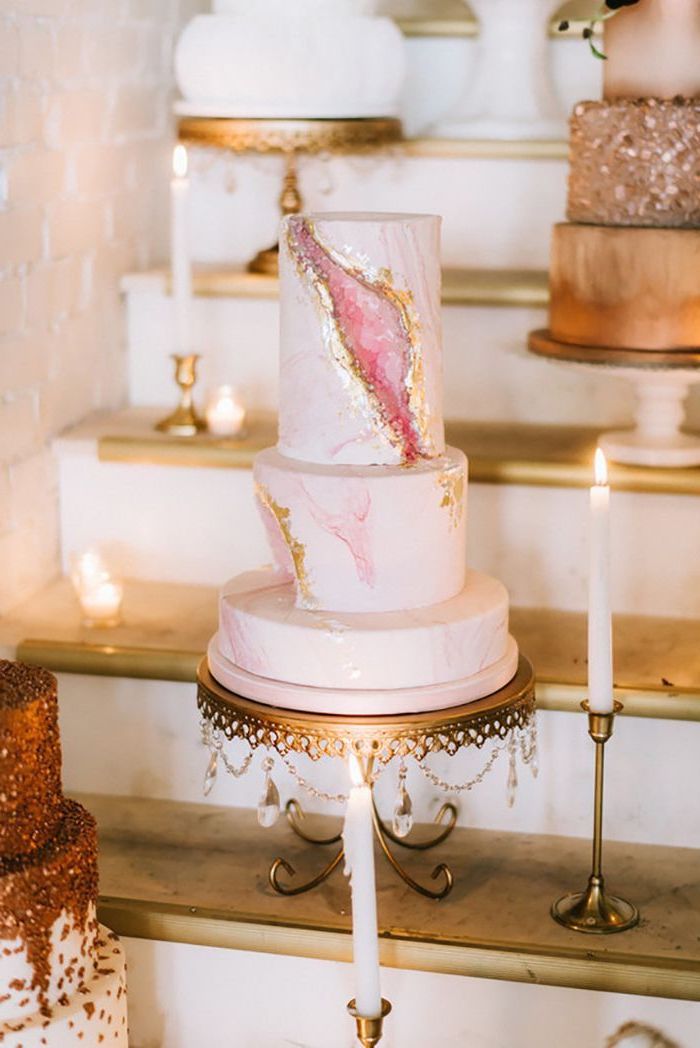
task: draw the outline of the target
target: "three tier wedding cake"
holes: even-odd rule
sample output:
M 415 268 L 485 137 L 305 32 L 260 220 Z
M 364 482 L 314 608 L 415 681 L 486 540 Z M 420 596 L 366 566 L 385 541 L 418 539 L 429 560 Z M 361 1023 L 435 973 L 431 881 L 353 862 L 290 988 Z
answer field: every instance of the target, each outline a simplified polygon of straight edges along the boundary
M 4 660 L 0 662 L 0 1044 L 5 1048 L 66 1048 L 108 1046 L 127 1048 L 125 960 L 118 938 L 97 922 L 97 835 L 94 819 L 81 805 L 64 797 L 61 784 L 61 757 L 55 677 L 44 670 Z
M 508 683 L 516 672 L 518 652 L 508 629 L 508 595 L 501 582 L 466 568 L 467 462 L 462 452 L 445 446 L 442 407 L 442 357 L 440 311 L 439 219 L 435 216 L 357 213 L 293 216 L 284 221 L 281 239 L 280 429 L 278 446 L 260 453 L 253 468 L 257 495 L 275 565 L 234 578 L 221 593 L 219 630 L 209 646 L 210 671 L 220 684 L 241 695 L 282 707 L 345 714 L 389 714 L 447 707 L 484 697 Z

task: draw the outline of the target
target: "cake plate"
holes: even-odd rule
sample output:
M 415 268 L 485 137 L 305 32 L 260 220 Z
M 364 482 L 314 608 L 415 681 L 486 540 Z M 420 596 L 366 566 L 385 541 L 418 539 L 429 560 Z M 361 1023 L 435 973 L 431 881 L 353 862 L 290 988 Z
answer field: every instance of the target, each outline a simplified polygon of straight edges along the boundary
M 279 153 L 285 157 L 285 173 L 279 202 L 282 216 L 300 213 L 303 205 L 298 183 L 297 154 L 341 153 L 371 151 L 403 139 L 400 119 L 389 117 L 375 117 L 344 119 L 300 119 L 205 117 L 183 116 L 178 121 L 178 138 L 184 145 L 219 148 L 235 153 Z M 274 276 L 278 275 L 279 245 L 259 251 L 247 266 L 249 272 Z
M 532 665 L 521 654 L 514 680 L 491 695 L 464 705 L 426 713 L 386 716 L 349 716 L 307 713 L 287 710 L 259 703 L 228 691 L 212 677 L 205 657 L 198 668 L 198 706 L 206 729 L 230 740 L 243 739 L 251 749 L 244 768 L 255 750 L 260 747 L 275 751 L 285 762 L 291 754 L 301 754 L 315 762 L 325 757 L 346 760 L 354 755 L 360 766 L 364 781 L 373 787 L 383 767 L 394 758 L 411 758 L 424 770 L 425 759 L 431 754 L 443 752 L 453 757 L 470 746 L 481 750 L 488 741 L 501 740 L 509 749 L 513 777 L 518 737 L 524 762 L 535 764 L 535 680 Z M 374 832 L 386 860 L 407 885 L 420 894 L 437 901 L 449 894 L 455 880 L 452 871 L 444 862 L 433 868 L 431 879 L 443 882 L 435 889 L 422 884 L 410 876 L 397 859 L 390 844 L 424 852 L 444 842 L 456 824 L 457 810 L 453 803 L 444 803 L 436 817 L 437 833 L 427 840 L 410 841 L 400 836 L 383 821 L 373 801 Z M 285 811 L 293 831 L 308 843 L 336 848 L 331 860 L 309 882 L 291 885 L 282 879 L 296 876 L 293 867 L 284 858 L 276 857 L 269 870 L 269 882 L 276 892 L 292 897 L 319 886 L 340 865 L 344 857 L 341 833 L 325 837 L 312 836 L 303 826 L 304 812 L 297 800 L 290 800 Z M 480 782 L 493 762 L 495 751 L 483 771 L 465 789 Z M 429 781 L 446 787 L 432 774 Z
M 611 461 L 632 465 L 671 468 L 700 466 L 700 435 L 682 431 L 685 414 L 684 404 L 691 386 L 700 382 L 700 348 L 681 350 L 643 350 L 571 344 L 555 340 L 547 329 L 531 332 L 528 342 L 529 351 L 536 355 L 590 369 L 607 369 L 609 374 L 628 379 L 634 386 L 637 398 L 635 428 L 604 433 L 599 440 L 599 445 Z

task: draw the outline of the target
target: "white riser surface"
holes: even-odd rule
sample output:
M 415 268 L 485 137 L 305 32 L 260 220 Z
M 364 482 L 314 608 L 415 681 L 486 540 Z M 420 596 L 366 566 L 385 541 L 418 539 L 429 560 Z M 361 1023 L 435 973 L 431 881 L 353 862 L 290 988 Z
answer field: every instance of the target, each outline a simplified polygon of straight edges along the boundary
M 500 159 L 407 157 L 396 148 L 382 155 L 301 159 L 301 185 L 306 210 L 324 211 L 345 210 L 436 213 L 443 216 L 442 244 L 444 265 L 495 268 L 544 268 L 548 263 L 550 226 L 564 216 L 567 166 L 564 159 Z M 284 162 L 278 157 L 249 157 L 197 151 L 192 155 L 191 234 L 193 256 L 196 261 L 244 265 L 259 249 L 276 240 L 279 218 L 278 202 Z
M 630 383 L 604 372 L 599 374 L 534 358 L 524 349 L 528 331 L 546 324 L 546 311 L 533 308 L 513 308 L 445 306 L 443 312 L 445 392 L 445 412 L 448 418 L 618 426 L 632 423 L 633 395 Z M 201 401 L 208 387 L 231 383 L 239 387 L 248 406 L 259 409 L 277 409 L 278 332 L 279 310 L 277 301 L 236 298 L 197 298 L 194 307 L 194 349 L 201 354 L 198 388 Z M 172 403 L 175 393 L 170 355 L 172 344 L 172 305 L 158 278 L 130 278 L 127 302 L 129 348 L 128 367 L 129 402 L 135 406 Z M 700 424 L 700 395 L 695 412 Z
M 94 443 L 66 440 L 58 442 L 63 556 L 67 567 L 69 555 L 97 544 L 111 548 L 123 575 L 148 579 L 218 585 L 238 572 L 269 563 L 271 559 L 254 503 L 251 471 L 98 462 Z M 498 576 L 509 588 L 513 604 L 583 611 L 587 605 L 587 493 L 580 489 L 470 484 L 468 558 L 471 566 Z M 619 493 L 614 494 L 613 535 L 613 607 L 621 613 L 700 618 L 700 535 L 697 498 L 693 496 Z
M 191 1048 L 203 1046 L 202 1032 L 206 1027 L 206 1048 L 354 1048 L 351 1022 L 344 1009 L 353 992 L 352 967 L 347 964 L 129 939 L 125 940 L 129 971 L 129 1011 L 132 1048 Z M 607 1038 L 630 1019 L 647 1022 L 674 1038 L 682 1048 L 696 1048 L 700 1005 L 692 1003 L 385 969 L 382 974 L 382 992 L 395 1006 L 380 1045 L 387 1048 L 603 1048 Z
M 262 750 L 245 778 L 234 780 L 221 769 L 215 787 L 205 801 L 201 788 L 209 754 L 200 741 L 195 685 L 191 684 L 61 675 L 60 696 L 65 785 L 68 790 L 246 807 L 256 806 L 263 789 Z M 688 801 L 688 783 L 696 781 L 700 725 L 630 718 L 620 720 L 607 754 L 607 798 L 605 832 L 608 839 L 700 848 L 700 809 Z M 481 786 L 460 796 L 460 824 L 477 828 L 586 837 L 591 833 L 593 750 L 584 716 L 543 711 L 538 714 L 540 742 L 540 772 L 537 780 L 519 764 L 519 788 L 514 808 L 506 805 L 507 758 L 503 752 Z M 409 760 L 408 786 L 418 821 L 429 821 L 445 798 Z M 312 766 L 301 757 L 294 759 L 299 771 L 327 793 L 345 793 L 348 773 L 342 761 L 325 761 Z M 485 762 L 489 752 L 472 752 L 451 760 L 444 756 L 431 756 L 430 765 L 447 782 L 469 781 Z M 304 796 L 278 759 L 275 774 L 283 802 L 296 795 L 308 809 L 332 813 L 341 809 Z M 380 806 L 388 816 L 396 799 L 396 769 L 388 769 L 377 786 Z M 248 753 L 242 742 L 230 750 L 236 764 Z

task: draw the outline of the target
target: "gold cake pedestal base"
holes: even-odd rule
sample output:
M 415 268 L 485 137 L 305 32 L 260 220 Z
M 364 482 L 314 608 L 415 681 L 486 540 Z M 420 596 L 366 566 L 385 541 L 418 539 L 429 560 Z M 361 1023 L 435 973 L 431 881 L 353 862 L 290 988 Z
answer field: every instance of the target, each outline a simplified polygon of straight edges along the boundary
M 178 140 L 187 145 L 223 149 L 235 153 L 279 153 L 285 157 L 285 172 L 279 202 L 282 217 L 298 213 L 304 208 L 298 182 L 297 159 L 298 154 L 344 153 L 372 151 L 402 140 L 402 128 L 399 119 L 388 117 L 344 119 L 265 119 L 181 117 L 178 124 Z M 278 274 L 279 244 L 259 251 L 247 266 L 249 272 L 273 276 Z
M 535 677 L 531 663 L 521 654 L 516 675 L 508 685 L 489 696 L 461 706 L 429 712 L 404 715 L 366 717 L 318 714 L 286 710 L 256 702 L 226 690 L 212 676 L 205 658 L 198 668 L 198 706 L 203 718 L 228 739 L 244 739 L 252 750 L 261 746 L 275 751 L 284 758 L 291 754 L 302 754 L 314 761 L 327 757 L 347 760 L 353 754 L 361 766 L 364 782 L 374 783 L 376 771 L 396 757 L 421 761 L 430 754 L 442 752 L 454 756 L 469 746 L 481 749 L 489 740 L 508 738 L 513 732 L 529 728 L 535 716 Z M 453 873 L 445 863 L 438 864 L 431 872 L 431 879 L 443 882 L 435 889 L 422 884 L 409 875 L 395 855 L 390 844 L 416 851 L 430 850 L 446 840 L 456 824 L 457 811 L 452 803 L 443 804 L 435 819 L 436 833 L 426 840 L 412 841 L 398 837 L 373 808 L 374 833 L 386 860 L 406 884 L 419 894 L 438 901 L 448 895 L 454 883 Z M 338 868 L 344 857 L 341 834 L 318 838 L 305 830 L 303 808 L 293 799 L 285 807 L 288 820 L 296 835 L 312 844 L 324 847 L 336 846 L 337 850 L 314 878 L 300 885 L 286 884 L 282 877 L 294 878 L 295 870 L 287 860 L 278 856 L 271 865 L 268 877 L 273 890 L 282 895 L 298 895 L 319 886 Z

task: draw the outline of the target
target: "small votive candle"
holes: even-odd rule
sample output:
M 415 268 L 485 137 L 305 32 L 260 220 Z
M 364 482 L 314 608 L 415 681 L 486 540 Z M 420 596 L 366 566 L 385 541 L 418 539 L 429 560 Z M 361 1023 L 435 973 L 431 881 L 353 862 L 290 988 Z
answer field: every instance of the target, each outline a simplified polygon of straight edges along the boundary
M 93 550 L 89 550 L 73 559 L 71 574 L 72 583 L 80 604 L 84 624 L 89 627 L 109 628 L 118 625 L 121 619 L 121 608 L 123 596 L 123 585 L 112 578 L 106 565 L 99 553 Z
M 233 387 L 226 385 L 214 390 L 209 398 L 206 409 L 206 419 L 208 431 L 215 436 L 228 437 L 240 436 L 243 431 L 246 414 L 245 408 L 239 396 Z

